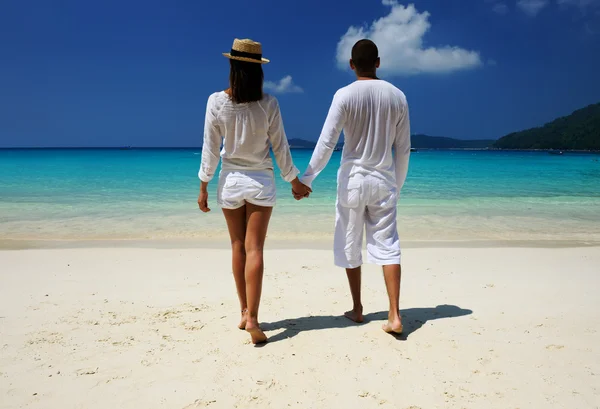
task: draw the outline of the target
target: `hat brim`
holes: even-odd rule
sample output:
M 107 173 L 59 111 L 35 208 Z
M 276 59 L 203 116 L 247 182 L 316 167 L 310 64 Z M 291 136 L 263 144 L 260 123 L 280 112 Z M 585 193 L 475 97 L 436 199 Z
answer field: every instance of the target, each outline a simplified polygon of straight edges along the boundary
M 224 56 L 229 59 L 241 61 L 246 62 L 262 64 L 266 64 L 270 62 L 271 61 L 265 58 L 261 58 L 261 60 L 254 59 L 245 57 L 233 56 L 229 53 L 223 53 L 223 57 Z

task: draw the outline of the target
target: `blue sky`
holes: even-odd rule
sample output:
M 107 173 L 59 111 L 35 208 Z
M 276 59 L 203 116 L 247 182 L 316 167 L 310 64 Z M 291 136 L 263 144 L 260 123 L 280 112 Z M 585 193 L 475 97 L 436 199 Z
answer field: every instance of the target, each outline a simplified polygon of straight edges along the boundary
M 288 138 L 317 139 L 334 91 L 354 79 L 345 67 L 349 48 L 356 38 L 371 37 L 379 44 L 382 61 L 381 76 L 403 89 L 409 100 L 413 132 L 470 139 L 499 137 L 513 131 L 535 126 L 600 100 L 600 0 L 419 0 L 413 3 L 389 0 L 220 1 L 83 1 L 7 0 L 0 5 L 0 146 L 197 146 L 201 144 L 205 104 L 210 93 L 227 88 L 228 62 L 220 53 L 228 51 L 234 37 L 262 41 L 265 56 L 273 61 L 265 67 L 267 87 L 279 97 Z

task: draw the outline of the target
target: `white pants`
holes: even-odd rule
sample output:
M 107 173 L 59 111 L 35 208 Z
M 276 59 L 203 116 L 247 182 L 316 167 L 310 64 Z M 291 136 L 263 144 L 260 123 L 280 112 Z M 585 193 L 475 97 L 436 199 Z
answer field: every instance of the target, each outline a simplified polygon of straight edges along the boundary
M 262 171 L 221 171 L 219 179 L 219 184 L 217 192 L 217 202 L 220 207 L 224 209 L 237 209 L 245 205 L 247 202 L 258 206 L 269 207 L 274 207 L 276 203 L 276 189 L 273 171 L 267 170 Z
M 366 226 L 367 253 L 369 262 L 378 265 L 385 265 L 400 264 L 401 256 L 400 242 L 397 229 L 397 189 L 394 182 L 390 182 L 368 175 L 356 174 L 350 177 L 341 175 L 338 179 L 338 196 L 336 206 L 336 215 L 334 245 L 334 257 L 336 265 L 343 268 L 355 268 L 362 265 L 362 249 L 363 231 Z

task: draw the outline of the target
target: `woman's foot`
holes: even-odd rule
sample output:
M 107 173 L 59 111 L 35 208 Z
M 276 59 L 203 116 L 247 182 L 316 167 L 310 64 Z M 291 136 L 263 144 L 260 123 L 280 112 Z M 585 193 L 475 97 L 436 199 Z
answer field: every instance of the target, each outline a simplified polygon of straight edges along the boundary
M 243 330 L 246 328 L 247 318 L 247 309 L 243 309 L 241 312 L 241 320 L 238 326 L 239 329 Z
M 362 315 L 363 309 L 362 304 L 360 307 L 356 307 L 352 310 L 345 312 L 344 315 L 347 318 L 357 323 L 362 323 L 364 320 L 363 313 Z
M 267 337 L 264 333 L 260 328 L 257 320 L 255 319 L 248 318 L 246 323 L 245 330 L 250 334 L 253 344 L 259 344 L 267 342 Z

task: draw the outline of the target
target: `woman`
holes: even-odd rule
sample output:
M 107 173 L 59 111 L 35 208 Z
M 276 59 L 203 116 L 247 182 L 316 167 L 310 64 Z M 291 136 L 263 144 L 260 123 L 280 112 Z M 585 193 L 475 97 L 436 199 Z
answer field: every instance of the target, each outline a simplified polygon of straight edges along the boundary
M 266 342 L 267 338 L 259 327 L 258 314 L 263 279 L 263 249 L 269 222 L 276 199 L 274 168 L 269 152 L 271 147 L 284 180 L 291 183 L 294 198 L 308 197 L 310 190 L 297 179 L 298 169 L 294 166 L 284 129 L 278 102 L 274 97 L 263 93 L 264 74 L 261 66 L 270 61 L 262 57 L 262 44 L 246 39 L 235 39 L 231 52 L 222 54 L 230 60 L 229 89 L 211 95 L 208 100 L 205 120 L 204 139 L 199 176 L 201 183 L 198 205 L 203 212 L 209 212 L 207 186 L 213 177 L 221 157 L 222 167 L 219 178 L 217 201 L 225 216 L 231 240 L 232 254 L 232 266 L 242 314 L 239 328 L 248 331 L 254 344 Z

